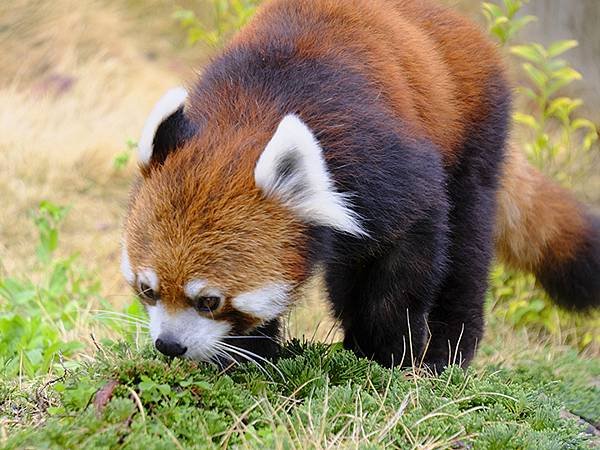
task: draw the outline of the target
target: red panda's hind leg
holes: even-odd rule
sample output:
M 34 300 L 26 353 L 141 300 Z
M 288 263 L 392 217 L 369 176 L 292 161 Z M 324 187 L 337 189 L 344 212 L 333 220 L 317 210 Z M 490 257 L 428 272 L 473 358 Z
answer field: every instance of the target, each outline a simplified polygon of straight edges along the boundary
M 429 318 L 429 325 L 432 335 L 424 362 L 434 371 L 439 371 L 450 364 L 468 365 L 474 356 L 484 330 L 484 301 L 488 282 L 489 270 L 494 251 L 494 235 L 497 195 L 505 154 L 505 148 L 509 125 L 510 97 L 509 91 L 501 77 L 493 77 L 488 80 L 487 104 L 477 122 L 472 125 L 461 153 L 461 162 L 449 172 L 448 193 L 451 204 L 449 220 L 451 241 L 449 249 L 449 272 Z

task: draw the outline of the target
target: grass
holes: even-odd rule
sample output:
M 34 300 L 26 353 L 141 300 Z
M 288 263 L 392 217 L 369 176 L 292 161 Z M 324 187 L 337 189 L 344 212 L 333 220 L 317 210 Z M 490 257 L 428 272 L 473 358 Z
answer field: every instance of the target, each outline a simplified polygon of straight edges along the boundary
M 181 29 L 173 16 L 176 8 L 168 0 L 59 0 L 52 2 L 18 0 L 0 3 L 0 42 L 4 61 L 0 71 L 0 198 L 4 208 L 0 218 L 0 448 L 204 448 L 230 446 L 245 448 L 508 448 L 592 448 L 600 446 L 590 427 L 600 428 L 600 315 L 581 317 L 559 312 L 536 286 L 534 280 L 497 267 L 492 274 L 488 303 L 488 329 L 473 367 L 466 372 L 455 368 L 435 378 L 417 369 L 392 372 L 343 351 L 336 343 L 341 336 L 326 312 L 321 281 L 317 277 L 289 319 L 284 357 L 274 366 L 243 365 L 224 374 L 207 365 L 161 358 L 148 346 L 143 313 L 118 273 L 120 220 L 136 165 L 129 159 L 136 137 L 152 104 L 167 88 L 195 77 L 193 70 L 206 61 L 206 48 L 185 46 L 188 30 Z M 577 179 L 577 190 L 590 199 L 599 199 L 594 183 Z M 200 16 L 210 2 L 188 0 L 177 5 Z M 452 0 L 461 7 L 479 2 Z
M 46 383 L 38 382 L 17 390 L 14 381 L 0 384 L 1 415 L 9 413 L 20 423 L 39 424 L 34 427 L 13 426 L 3 448 L 221 448 L 227 444 L 242 448 L 415 448 L 469 448 L 502 449 L 541 448 L 545 449 L 590 448 L 600 442 L 585 432 L 582 423 L 565 415 L 566 409 L 592 423 L 600 422 L 599 361 L 580 359 L 573 350 L 527 356 L 510 368 L 488 365 L 467 371 L 454 367 L 439 377 L 427 377 L 415 370 L 390 371 L 334 346 L 296 341 L 286 344 L 282 359 L 273 367 L 267 365 L 261 370 L 248 363 L 226 374 L 209 365 L 161 358 L 150 348 L 135 350 L 125 345 L 100 346 L 95 359 L 79 366 Z
M 207 364 L 168 359 L 158 355 L 147 341 L 147 321 L 137 300 L 122 312 L 100 296 L 98 283 L 81 266 L 75 255 L 62 260 L 56 254 L 61 237 L 59 231 L 68 209 L 44 201 L 32 218 L 38 230 L 37 263 L 40 279 L 0 277 L 0 322 L 0 444 L 2 448 L 162 448 L 173 445 L 179 448 L 255 448 L 261 446 L 271 448 L 473 448 L 593 448 L 600 443 L 597 435 L 600 424 L 600 359 L 594 356 L 597 340 L 586 343 L 581 352 L 562 334 L 550 333 L 538 313 L 545 308 L 542 294 L 527 285 L 527 279 L 496 269 L 489 297 L 489 330 L 473 369 L 451 368 L 436 378 L 418 367 L 402 371 L 385 369 L 342 349 L 340 344 L 287 340 L 280 360 L 263 364 L 242 364 L 224 371 Z M 516 301 L 524 294 L 540 297 L 530 303 L 542 303 L 542 309 L 533 308 L 534 326 L 516 328 L 506 317 L 521 320 L 533 311 L 507 313 L 502 295 Z M 598 320 L 570 318 L 580 333 Z M 309 315 L 302 314 L 290 323 L 310 325 Z M 312 293 L 323 291 L 318 283 L 308 288 Z M 91 339 L 80 336 L 85 331 L 91 334 Z

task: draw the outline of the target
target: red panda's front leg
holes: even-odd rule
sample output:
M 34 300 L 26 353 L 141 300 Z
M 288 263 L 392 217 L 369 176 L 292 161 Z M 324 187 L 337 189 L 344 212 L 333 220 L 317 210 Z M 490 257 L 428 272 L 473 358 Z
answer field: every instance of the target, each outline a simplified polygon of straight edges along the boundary
M 495 191 L 476 186 L 468 180 L 463 179 L 458 182 L 451 183 L 455 198 L 460 198 L 460 203 L 456 202 L 451 214 L 452 240 L 449 251 L 450 264 L 449 272 L 429 317 L 429 326 L 433 335 L 425 358 L 425 363 L 433 372 L 440 372 L 446 367 L 453 364 L 468 366 L 475 354 L 484 330 L 484 299 L 487 286 L 488 275 L 493 253 L 493 221 L 495 209 Z
M 330 299 L 342 323 L 345 333 L 344 346 L 359 355 L 374 359 L 384 366 L 402 366 L 419 365 L 428 339 L 427 318 L 437 296 L 445 275 L 447 238 L 445 225 L 437 210 L 428 218 L 417 222 L 405 235 L 383 254 L 353 267 L 338 265 L 329 267 L 327 278 Z

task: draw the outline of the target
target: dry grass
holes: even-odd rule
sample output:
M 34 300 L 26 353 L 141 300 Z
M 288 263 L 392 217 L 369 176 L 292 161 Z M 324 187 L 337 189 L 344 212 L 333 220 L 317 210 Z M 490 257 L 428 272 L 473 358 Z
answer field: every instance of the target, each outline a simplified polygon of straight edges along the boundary
M 169 17 L 174 7 L 171 2 L 155 0 L 149 2 L 84 0 L 62 0 L 53 2 L 20 0 L 0 5 L 0 44 L 3 49 L 3 66 L 0 70 L 0 199 L 5 207 L 0 219 L 0 270 L 11 273 L 29 272 L 34 262 L 35 230 L 31 224 L 30 212 L 43 199 L 72 207 L 61 234 L 61 253 L 79 253 L 86 266 L 96 271 L 102 282 L 104 296 L 118 304 L 129 298 L 129 290 L 122 280 L 118 269 L 120 226 L 129 184 L 136 170 L 133 163 L 120 173 L 113 168 L 113 158 L 123 150 L 127 139 L 136 139 L 148 112 L 156 100 L 166 89 L 194 78 L 192 67 L 197 67 L 206 56 L 177 44 L 182 37 Z M 320 323 L 318 337 L 333 335 L 324 310 L 314 298 L 292 314 L 289 329 L 292 335 L 312 335 L 314 323 Z
M 0 16 L 8 22 L 8 28 L 1 27 L 0 42 L 4 51 L 0 90 L 0 196 L 5 207 L 0 222 L 1 249 L 0 258 L 6 271 L 26 271 L 31 263 L 33 232 L 27 213 L 42 199 L 72 206 L 61 246 L 65 252 L 79 251 L 88 265 L 99 268 L 108 294 L 123 293 L 123 288 L 117 275 L 117 255 L 120 219 L 131 172 L 116 174 L 112 166 L 113 156 L 124 149 L 126 139 L 137 137 L 147 112 L 155 100 L 165 89 L 181 82 L 181 74 L 161 62 L 147 59 L 127 30 L 130 19 L 118 8 L 96 1 L 63 1 L 53 2 L 22 1 L 1 6 Z M 40 4 L 39 11 L 32 4 Z

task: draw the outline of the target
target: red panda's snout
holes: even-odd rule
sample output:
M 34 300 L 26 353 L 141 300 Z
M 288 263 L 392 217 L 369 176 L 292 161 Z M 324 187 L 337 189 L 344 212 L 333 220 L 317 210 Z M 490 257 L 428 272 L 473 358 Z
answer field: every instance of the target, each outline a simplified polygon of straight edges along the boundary
M 124 245 L 122 265 L 123 273 L 134 289 L 148 312 L 150 336 L 157 350 L 169 357 L 181 357 L 205 361 L 235 359 L 243 351 L 238 347 L 236 339 L 243 339 L 265 324 L 280 318 L 293 302 L 295 281 L 287 279 L 283 272 L 278 279 L 248 284 L 255 287 L 244 288 L 234 280 L 227 284 L 227 277 L 200 278 L 196 275 L 186 276 L 189 272 L 201 273 L 200 266 L 190 271 L 185 269 L 190 262 L 181 259 L 179 273 L 183 275 L 176 280 L 171 277 L 161 264 L 147 260 L 142 263 L 133 263 L 131 258 L 138 258 L 135 250 L 130 250 L 130 245 Z

